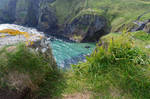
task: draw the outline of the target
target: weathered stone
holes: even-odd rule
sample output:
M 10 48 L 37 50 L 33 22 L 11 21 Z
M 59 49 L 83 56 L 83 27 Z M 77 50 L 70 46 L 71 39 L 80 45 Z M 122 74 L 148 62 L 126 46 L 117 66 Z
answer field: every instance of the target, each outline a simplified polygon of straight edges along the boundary
M 57 18 L 55 13 L 55 9 L 51 7 L 46 3 L 42 3 L 41 5 L 43 5 L 40 9 L 39 14 L 40 12 L 38 24 L 38 28 L 39 30 L 51 33 L 55 32 L 53 33 L 57 32 L 58 28 L 57 24 L 58 26 L 58 23 Z
M 98 14 L 97 12 L 91 13 L 92 9 L 90 9 L 90 13 L 88 14 L 83 14 L 80 16 L 77 15 L 81 13 L 82 13 L 83 7 L 82 9 L 82 5 L 73 10 L 75 10 L 72 14 L 74 15 L 70 15 L 71 13 L 62 18 L 64 16 L 59 16 L 59 12 L 58 9 L 55 4 L 56 0 L 2 0 L 1 3 L 3 4 L 0 8 L 0 23 L 13 23 L 28 26 L 32 27 L 36 27 L 40 30 L 45 32 L 49 34 L 55 34 L 67 37 L 75 41 L 82 42 L 94 42 L 98 40 L 101 36 L 106 34 L 109 32 L 110 28 L 106 18 Z M 61 20 L 59 19 L 64 19 L 64 23 L 58 22 Z M 76 6 L 72 4 L 73 8 L 76 8 Z M 80 1 L 75 2 L 78 4 Z
M 148 33 L 150 33 L 150 22 L 146 24 L 144 28 L 144 31 Z
M 109 33 L 110 29 L 108 22 L 106 18 L 100 15 L 86 14 L 83 15 L 78 17 L 74 19 L 71 23 L 66 26 L 65 33 L 64 35 L 66 36 L 66 35 L 71 38 L 74 39 L 74 35 L 75 37 L 76 35 L 80 37 L 78 40 L 80 42 L 94 42 L 98 41 L 100 37 L 108 33 Z
M 0 47 L 7 45 L 11 45 L 16 44 L 20 42 L 28 42 L 29 40 L 29 43 L 32 42 L 40 41 L 42 37 L 43 38 L 44 37 L 44 33 L 40 32 L 39 32 L 35 29 L 31 28 L 27 28 L 25 27 L 12 24 L 13 25 L 7 24 L 1 24 L 0 26 L 0 30 L 7 29 L 11 29 L 18 30 L 22 32 L 26 32 L 31 36 L 28 38 L 24 37 L 24 35 L 13 35 L 4 33 L 0 33 L 0 38 L 1 36 L 0 43 Z

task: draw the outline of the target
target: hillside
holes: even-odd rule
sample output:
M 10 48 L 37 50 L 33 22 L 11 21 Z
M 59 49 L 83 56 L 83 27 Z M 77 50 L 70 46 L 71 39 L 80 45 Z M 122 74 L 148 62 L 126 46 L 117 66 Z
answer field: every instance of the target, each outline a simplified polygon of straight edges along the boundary
M 1 0 L 0 5 L 0 73 L 0 99 L 150 99 L 150 0 Z M 2 24 L 7 23 L 9 24 Z
M 73 97 L 89 97 L 86 99 L 149 99 L 150 97 L 149 92 L 150 94 L 150 77 L 149 79 L 150 73 L 149 75 L 150 69 L 149 71 L 150 65 L 150 58 L 149 60 L 150 54 L 149 52 L 150 50 L 149 44 L 150 40 L 150 35 L 144 32 L 140 31 L 132 33 L 128 33 L 124 32 L 123 34 L 118 34 L 112 33 L 108 35 L 101 38 L 101 40 L 97 46 L 96 50 L 93 52 L 91 56 L 87 57 L 87 61 L 85 62 L 81 62 L 77 65 L 73 65 L 72 68 L 74 72 L 68 72 L 69 78 L 67 82 L 68 83 L 68 87 L 66 90 L 67 95 L 68 93 L 72 94 L 76 93 L 77 94 Z M 65 97 L 71 97 L 71 95 L 69 95 Z M 71 99 L 75 99 L 77 98 L 73 98 Z M 65 98 L 68 99 L 70 98 Z M 85 99 L 87 98 L 82 98 Z
M 134 27 L 137 27 L 137 24 L 133 24 L 133 21 L 137 20 L 140 21 L 144 21 L 149 19 L 150 15 L 150 1 L 148 0 L 93 0 L 42 0 L 36 0 L 36 2 L 33 0 L 28 1 L 22 0 L 11 0 L 13 1 L 7 0 L 8 1 L 2 0 L 1 4 L 4 5 L 0 7 L 0 23 L 13 23 L 30 26 L 36 27 L 40 30 L 46 32 L 46 33 L 51 35 L 52 34 L 62 35 L 71 39 L 75 41 L 82 42 L 93 42 L 98 41 L 99 37 L 106 34 L 110 32 L 116 32 L 122 31 L 122 29 L 126 27 L 130 30 Z M 97 35 L 96 37 L 93 35 Z
M 147 12 L 145 15 L 140 18 L 140 21 L 146 20 L 150 18 L 150 1 L 148 0 L 93 0 L 73 0 L 56 0 L 56 2 L 54 2 L 54 4 L 56 8 L 56 12 L 60 23 L 64 23 L 65 19 L 69 17 L 68 16 L 73 18 L 74 17 L 79 13 L 81 12 L 84 13 L 84 11 L 88 11 L 89 13 L 93 11 L 93 9 L 96 13 L 96 11 L 100 11 L 104 13 L 101 14 L 108 18 L 111 23 L 112 28 L 112 32 L 113 31 L 120 27 L 121 25 L 126 24 L 132 21 L 135 21 L 138 17 L 146 12 Z

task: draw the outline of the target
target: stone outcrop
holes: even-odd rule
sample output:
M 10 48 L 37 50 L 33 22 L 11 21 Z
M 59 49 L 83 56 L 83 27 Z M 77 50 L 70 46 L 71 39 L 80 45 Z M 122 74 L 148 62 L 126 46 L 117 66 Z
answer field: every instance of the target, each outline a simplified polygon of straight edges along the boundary
M 55 11 L 56 13 L 55 9 L 50 6 L 49 6 L 47 2 L 43 3 L 41 3 L 41 7 L 42 6 L 40 9 L 39 14 L 38 26 L 37 26 L 39 30 L 51 33 L 54 33 L 52 32 L 56 33 L 58 29 L 58 21 L 56 15 Z
M 4 6 L 0 7 L 0 22 L 3 23 L 13 23 L 17 24 L 24 25 L 32 27 L 37 27 L 41 30 L 45 31 L 49 31 L 50 32 L 54 30 L 54 33 L 57 29 L 57 20 L 56 16 L 55 11 L 51 6 L 49 6 L 51 3 L 55 1 L 56 0 L 5 0 L 7 1 L 3 0 L 1 2 L 1 4 Z
M 13 25 L 7 24 L 1 24 L 0 27 L 0 31 L 7 29 L 13 30 L 15 31 L 11 31 L 14 32 L 16 31 L 14 30 L 17 30 L 21 32 L 25 32 L 29 34 L 29 38 L 26 38 L 24 35 L 20 34 L 17 35 L 14 33 L 16 35 L 13 35 L 13 33 L 9 34 L 11 33 L 5 33 L 7 32 L 3 33 L 0 33 L 0 47 L 8 45 L 12 45 L 20 42 L 28 42 L 29 40 L 29 43 L 34 42 L 41 41 L 42 38 L 44 38 L 44 33 L 42 32 L 38 32 L 36 29 L 28 28 L 25 27 L 12 24 Z
M 117 28 L 119 29 L 114 32 L 119 32 L 125 30 L 128 32 L 132 32 L 139 31 L 141 30 L 145 32 L 150 33 L 150 19 L 148 20 L 142 21 L 136 20 L 138 21 L 131 22 L 127 24 L 122 25 L 120 28 Z
M 51 48 L 49 42 L 50 44 L 50 39 L 46 37 L 44 33 L 42 32 L 37 31 L 36 29 L 31 28 L 27 28 L 22 26 L 11 24 L 1 24 L 0 27 L 0 31 L 4 29 L 8 29 L 17 30 L 23 32 L 25 32 L 29 34 L 29 38 L 24 37 L 24 35 L 20 34 L 16 35 L 18 34 L 13 35 L 5 33 L 0 33 L 0 48 L 5 47 L 3 46 L 7 46 L 10 45 L 8 46 L 19 44 L 17 43 L 23 42 L 27 44 L 27 46 L 39 52 L 44 54 L 47 60 L 48 59 L 53 59 L 53 57 L 51 52 Z M 48 60 L 52 62 L 51 63 L 55 64 L 57 63 L 53 60 Z
M 43 32 L 40 32 L 35 29 L 29 28 L 28 28 L 21 26 L 12 24 L 1 24 L 0 26 L 0 30 L 7 29 L 11 29 L 18 30 L 22 32 L 27 32 L 30 34 L 30 38 L 28 39 L 23 36 L 24 35 L 18 34 L 12 35 L 8 33 L 0 33 L 0 48 L 4 48 L 2 47 L 7 46 L 9 47 L 6 47 L 6 51 L 12 53 L 19 49 L 17 49 L 16 45 L 20 42 L 29 42 L 27 41 L 33 42 L 32 44 L 30 43 L 25 46 L 28 51 L 30 52 L 37 53 L 43 57 L 45 62 L 50 64 L 48 65 L 55 70 L 56 68 L 57 70 L 57 65 L 54 58 L 52 54 L 51 48 L 49 42 L 49 38 L 46 37 Z M 13 69 L 7 73 L 3 78 L 1 75 L 0 81 L 1 85 L 2 83 L 6 83 L 7 84 L 9 88 L 1 88 L 0 86 L 0 99 L 32 99 L 33 95 L 31 95 L 34 89 L 31 89 L 37 87 L 36 83 L 33 83 L 31 76 L 28 73 L 24 72 L 20 72 L 16 69 L 17 70 L 14 70 Z M 4 51 L 2 55 L 4 55 L 7 61 L 7 57 L 5 52 Z M 37 81 L 41 78 L 39 76 L 39 79 L 37 75 L 36 75 L 37 77 L 35 77 Z M 10 89 L 10 87 L 15 88 L 15 90 Z M 42 75 L 41 75 L 41 77 L 45 77 Z M 37 98 L 40 99 L 44 99 L 42 98 Z M 34 71 L 33 74 L 35 73 Z M 4 56 L 0 56 L 2 57 Z M 1 67 L 2 69 L 2 66 Z M 42 78 L 43 79 L 45 78 Z
M 150 22 L 149 22 L 145 25 L 144 30 L 145 32 L 150 33 Z
M 71 23 L 67 25 L 65 31 L 65 36 L 70 36 L 68 37 L 74 40 L 76 40 L 80 42 L 94 42 L 98 41 L 100 37 L 107 34 L 107 32 L 108 34 L 110 30 L 109 23 L 106 18 L 101 15 L 88 14 L 84 14 L 74 19 L 70 22 Z

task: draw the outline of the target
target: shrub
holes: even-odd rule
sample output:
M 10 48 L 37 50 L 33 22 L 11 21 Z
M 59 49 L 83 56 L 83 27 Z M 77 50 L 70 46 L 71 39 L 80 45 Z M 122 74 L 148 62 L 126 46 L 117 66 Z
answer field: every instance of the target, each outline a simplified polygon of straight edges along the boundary
M 14 89 L 15 90 L 18 92 L 22 92 L 25 88 L 29 88 L 31 91 L 30 95 L 31 93 L 32 98 L 38 98 L 49 97 L 53 97 L 61 95 L 62 92 L 64 87 L 65 87 L 65 83 L 63 77 L 63 75 L 61 71 L 57 69 L 56 64 L 55 66 L 51 66 L 55 64 L 49 62 L 49 64 L 42 54 L 28 48 L 23 44 L 22 44 L 18 46 L 13 46 L 5 47 L 0 53 L 0 72 L 1 76 L 0 83 L 2 87 L 0 88 L 5 89 L 6 87 L 10 90 Z
M 143 31 L 138 31 L 134 33 L 134 37 L 137 39 L 144 41 L 149 41 L 150 39 L 150 34 L 147 33 Z
M 96 49 L 90 57 L 87 57 L 87 62 L 83 63 L 79 63 L 78 65 L 74 65 L 73 68 L 75 76 L 79 78 L 79 80 L 85 81 L 84 83 L 88 84 L 88 90 L 94 90 L 95 94 L 98 98 L 107 99 L 116 99 L 120 98 L 127 99 L 149 99 L 150 97 L 150 80 L 149 75 L 150 77 L 149 71 L 150 73 L 149 69 L 150 63 L 149 56 L 145 53 L 139 48 L 136 47 L 130 34 L 131 33 L 124 33 L 121 35 L 113 37 L 106 40 L 108 41 L 104 41 L 99 44 L 98 44 Z

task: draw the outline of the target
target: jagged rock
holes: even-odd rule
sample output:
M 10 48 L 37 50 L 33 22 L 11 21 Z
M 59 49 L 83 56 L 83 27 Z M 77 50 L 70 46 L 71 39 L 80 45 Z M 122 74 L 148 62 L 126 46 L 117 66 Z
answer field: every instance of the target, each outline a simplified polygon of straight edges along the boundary
M 57 64 L 56 63 L 55 60 L 53 58 L 50 45 L 50 39 L 45 36 L 43 32 L 40 32 L 35 29 L 31 28 L 27 28 L 22 26 L 11 24 L 12 25 L 8 24 L 1 24 L 0 26 L 0 30 L 7 29 L 13 29 L 18 30 L 24 32 L 28 32 L 30 36 L 29 38 L 25 38 L 24 35 L 12 35 L 4 33 L 0 33 L 0 48 L 5 46 L 8 45 L 14 45 L 21 42 L 28 42 L 29 40 L 29 44 L 27 46 L 34 49 L 35 50 L 43 54 L 44 54 L 46 60 L 47 59 L 52 59 L 54 60 L 49 60 L 47 61 L 51 61 L 52 64 Z M 8 50 L 13 50 L 12 47 Z M 30 44 L 30 42 L 33 42 L 33 44 Z M 53 65 L 54 66 L 56 65 Z
M 110 29 L 109 24 L 107 19 L 101 15 L 88 14 L 84 14 L 74 19 L 66 26 L 65 33 L 64 35 L 66 36 L 67 35 L 68 37 L 74 39 L 72 40 L 76 40 L 80 42 L 94 42 L 98 41 L 100 37 L 107 34 L 108 32 L 109 34 Z
M 58 28 L 58 21 L 56 15 L 55 11 L 56 13 L 55 9 L 50 6 L 49 6 L 47 2 L 43 3 L 40 4 L 43 5 L 40 9 L 39 14 L 38 28 L 39 30 L 51 33 L 55 32 L 53 33 L 57 32 Z
M 58 11 L 64 9 L 68 10 L 64 7 L 64 4 L 62 9 L 58 7 L 57 6 L 57 2 L 59 6 L 59 2 L 61 1 L 51 0 L 1 0 L 1 4 L 3 4 L 4 5 L 0 5 L 0 23 L 13 23 L 28 26 L 32 27 L 36 27 L 40 30 L 45 32 L 49 34 L 54 34 L 64 36 L 69 38 L 75 41 L 84 42 L 94 42 L 98 40 L 101 36 L 108 33 L 110 29 L 106 18 L 101 16 L 102 14 L 100 15 L 96 12 L 89 14 L 84 14 L 78 17 L 77 18 L 78 14 L 82 13 L 84 6 L 82 5 L 80 0 L 76 1 L 67 2 L 67 8 L 69 4 L 72 8 L 73 12 L 66 12 L 69 14 L 65 15 L 61 14 L 58 13 L 62 13 Z M 82 0 L 82 4 L 83 3 L 86 1 Z M 71 5 L 75 3 L 76 5 Z M 56 6 L 55 4 L 56 2 Z
M 30 37 L 29 38 L 25 38 L 24 35 L 18 35 L 20 34 L 16 35 L 13 35 L 5 33 L 0 33 L 0 38 L 1 36 L 0 43 L 0 47 L 4 47 L 3 46 L 16 44 L 20 42 L 28 42 L 28 41 L 32 42 L 36 42 L 42 40 L 40 39 L 44 37 L 44 33 L 43 32 L 39 32 L 35 29 L 31 28 L 27 28 L 25 27 L 12 24 L 13 25 L 7 24 L 1 24 L 0 26 L 0 30 L 7 29 L 12 29 L 22 31 L 20 32 L 25 32 L 29 33 Z
M 148 33 L 150 33 L 150 22 L 146 24 L 144 28 L 144 31 Z
M 4 5 L 0 7 L 0 23 L 13 23 L 17 24 L 24 25 L 32 27 L 37 27 L 41 30 L 43 31 L 56 32 L 58 30 L 57 27 L 57 20 L 55 12 L 55 10 L 49 5 L 55 1 L 56 0 L 2 0 L 0 3 Z

